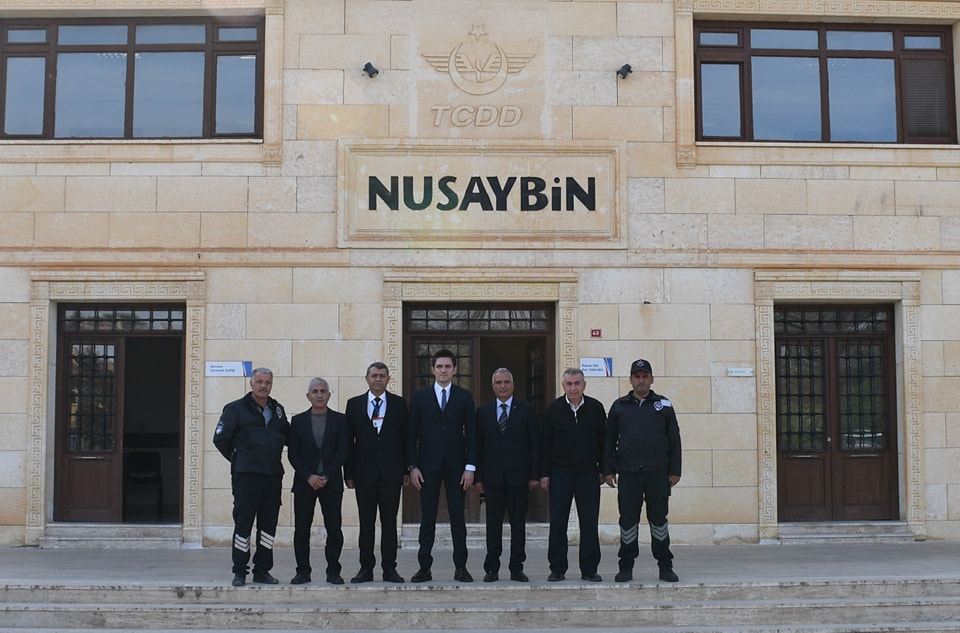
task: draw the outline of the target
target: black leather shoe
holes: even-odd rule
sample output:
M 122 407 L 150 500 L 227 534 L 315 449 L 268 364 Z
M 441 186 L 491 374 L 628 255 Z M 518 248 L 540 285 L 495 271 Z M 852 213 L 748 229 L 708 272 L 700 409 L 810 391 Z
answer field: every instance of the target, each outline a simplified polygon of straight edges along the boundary
M 615 581 L 619 583 L 628 582 L 633 579 L 632 570 L 621 569 L 615 576 Z
M 388 582 L 400 584 L 404 583 L 405 581 L 403 577 L 399 575 L 395 569 L 389 569 L 383 571 L 383 581 Z
M 370 582 L 374 580 L 372 570 L 368 569 L 361 568 L 355 576 L 351 579 L 351 583 L 357 584 L 358 583 L 363 583 Z
M 432 580 L 432 574 L 430 568 L 420 568 L 411 578 L 411 582 L 416 583 L 420 583 Z
M 499 580 L 498 572 L 494 571 L 487 571 L 484 576 L 483 581 L 488 583 L 491 582 L 495 582 Z
M 268 572 L 262 572 L 258 573 L 254 573 L 253 578 L 253 582 L 261 584 L 279 584 L 279 581 Z
M 240 573 L 236 573 L 233 578 L 232 582 L 232 586 L 241 587 L 245 585 L 246 574 Z
M 344 579 L 337 572 L 332 574 L 327 574 L 326 580 L 329 584 L 340 585 L 344 584 Z
M 290 584 L 297 585 L 303 584 L 311 582 L 311 576 L 308 574 L 302 573 L 298 573 L 291 579 Z
M 565 580 L 565 574 L 558 572 L 551 572 L 547 580 L 550 582 L 557 582 Z
M 594 572 L 593 574 L 583 574 L 581 577 L 582 580 L 590 582 L 602 582 L 602 577 Z
M 521 570 L 515 570 L 511 571 L 510 578 L 512 581 L 523 582 L 529 582 L 528 576 Z
M 465 567 L 460 567 L 455 570 L 454 579 L 460 582 L 473 582 L 473 577 Z
M 677 575 L 671 567 L 661 567 L 659 573 L 659 579 L 668 582 L 679 582 L 679 579 Z

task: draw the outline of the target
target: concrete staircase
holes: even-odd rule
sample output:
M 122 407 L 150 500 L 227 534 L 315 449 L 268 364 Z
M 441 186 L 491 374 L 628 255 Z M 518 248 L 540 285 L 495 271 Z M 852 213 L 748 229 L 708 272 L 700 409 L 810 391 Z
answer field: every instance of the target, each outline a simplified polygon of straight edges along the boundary
M 881 522 L 819 522 L 785 523 L 779 524 L 779 539 L 781 544 L 826 544 L 830 543 L 847 544 L 880 543 L 907 543 L 915 541 L 915 537 L 904 521 L 883 521 Z

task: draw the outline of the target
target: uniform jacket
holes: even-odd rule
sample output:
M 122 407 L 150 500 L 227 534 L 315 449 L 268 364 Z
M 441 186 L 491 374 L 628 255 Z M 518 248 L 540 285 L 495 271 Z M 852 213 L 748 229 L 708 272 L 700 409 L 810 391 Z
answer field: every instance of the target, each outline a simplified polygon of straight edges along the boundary
M 499 401 L 495 399 L 480 406 L 477 411 L 477 429 L 479 456 L 477 467 L 476 481 L 493 486 L 506 484 L 512 486 L 526 486 L 529 481 L 539 479 L 539 427 L 533 406 L 514 397 L 508 412 L 506 434 L 501 433 L 498 422 L 501 411 Z
M 224 406 L 214 434 L 213 443 L 222 455 L 231 461 L 231 473 L 248 473 L 268 475 L 282 475 L 284 471 L 281 459 L 283 449 L 286 444 L 290 427 L 283 408 L 275 399 L 269 398 L 266 406 L 274 413 L 269 425 L 265 424 L 263 411 L 253 398 L 251 391 L 242 398 L 231 402 Z
M 643 400 L 639 400 L 630 393 L 616 400 L 611 407 L 608 417 L 604 451 L 604 474 L 612 474 L 625 471 L 656 470 L 668 469 L 668 475 L 681 476 L 681 439 L 674 407 L 668 399 L 651 390 Z
M 314 491 L 307 482 L 309 476 L 314 474 L 326 476 L 328 480 L 326 486 L 336 490 L 343 490 L 343 466 L 348 457 L 349 445 L 349 438 L 345 414 L 328 409 L 322 446 L 317 445 L 313 430 L 310 409 L 292 417 L 291 425 L 288 458 L 295 471 L 292 492 L 297 493 Z M 316 468 L 322 459 L 323 472 L 316 472 Z
M 541 426 L 541 476 L 549 476 L 551 468 L 556 467 L 568 471 L 580 473 L 589 472 L 600 474 L 602 467 L 602 456 L 606 415 L 603 405 L 596 399 L 583 394 L 583 401 L 575 416 L 564 394 L 548 406 L 544 413 Z
M 349 399 L 346 405 L 345 412 L 348 424 L 350 443 L 349 458 L 345 467 L 345 478 L 359 484 L 371 484 L 376 482 L 379 475 L 387 484 L 402 485 L 408 463 L 406 458 L 407 424 L 408 409 L 404 397 L 388 392 L 384 393 L 386 409 L 379 434 L 368 415 L 368 392 Z
M 441 410 L 432 384 L 415 392 L 411 398 L 408 420 L 407 451 L 408 466 L 417 467 L 423 471 L 438 472 L 444 470 L 463 471 L 466 464 L 476 465 L 477 456 L 475 422 L 475 405 L 471 392 L 451 383 L 446 411 Z

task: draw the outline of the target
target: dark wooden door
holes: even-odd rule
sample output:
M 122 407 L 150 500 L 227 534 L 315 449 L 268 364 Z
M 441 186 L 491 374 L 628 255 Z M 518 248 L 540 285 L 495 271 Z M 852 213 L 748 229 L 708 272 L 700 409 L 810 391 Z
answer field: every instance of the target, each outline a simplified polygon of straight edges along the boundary
M 777 407 L 779 520 L 784 521 L 848 521 L 898 519 L 896 463 L 896 451 L 892 311 L 886 308 L 793 308 L 786 312 L 793 315 L 777 338 Z

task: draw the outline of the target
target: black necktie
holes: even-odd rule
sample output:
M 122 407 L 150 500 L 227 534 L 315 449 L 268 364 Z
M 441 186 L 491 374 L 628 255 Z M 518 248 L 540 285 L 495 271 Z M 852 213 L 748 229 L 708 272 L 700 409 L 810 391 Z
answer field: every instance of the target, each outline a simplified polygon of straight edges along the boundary
M 508 414 L 507 413 L 507 403 L 501 403 L 501 413 L 498 419 L 498 424 L 501 432 L 504 436 L 506 434 Z
M 374 404 L 373 408 L 372 419 L 378 418 L 382 401 L 380 397 L 376 397 L 374 400 Z
M 445 410 L 445 409 L 447 405 L 447 394 L 446 389 L 442 389 L 441 394 L 441 404 L 440 402 L 441 410 Z

